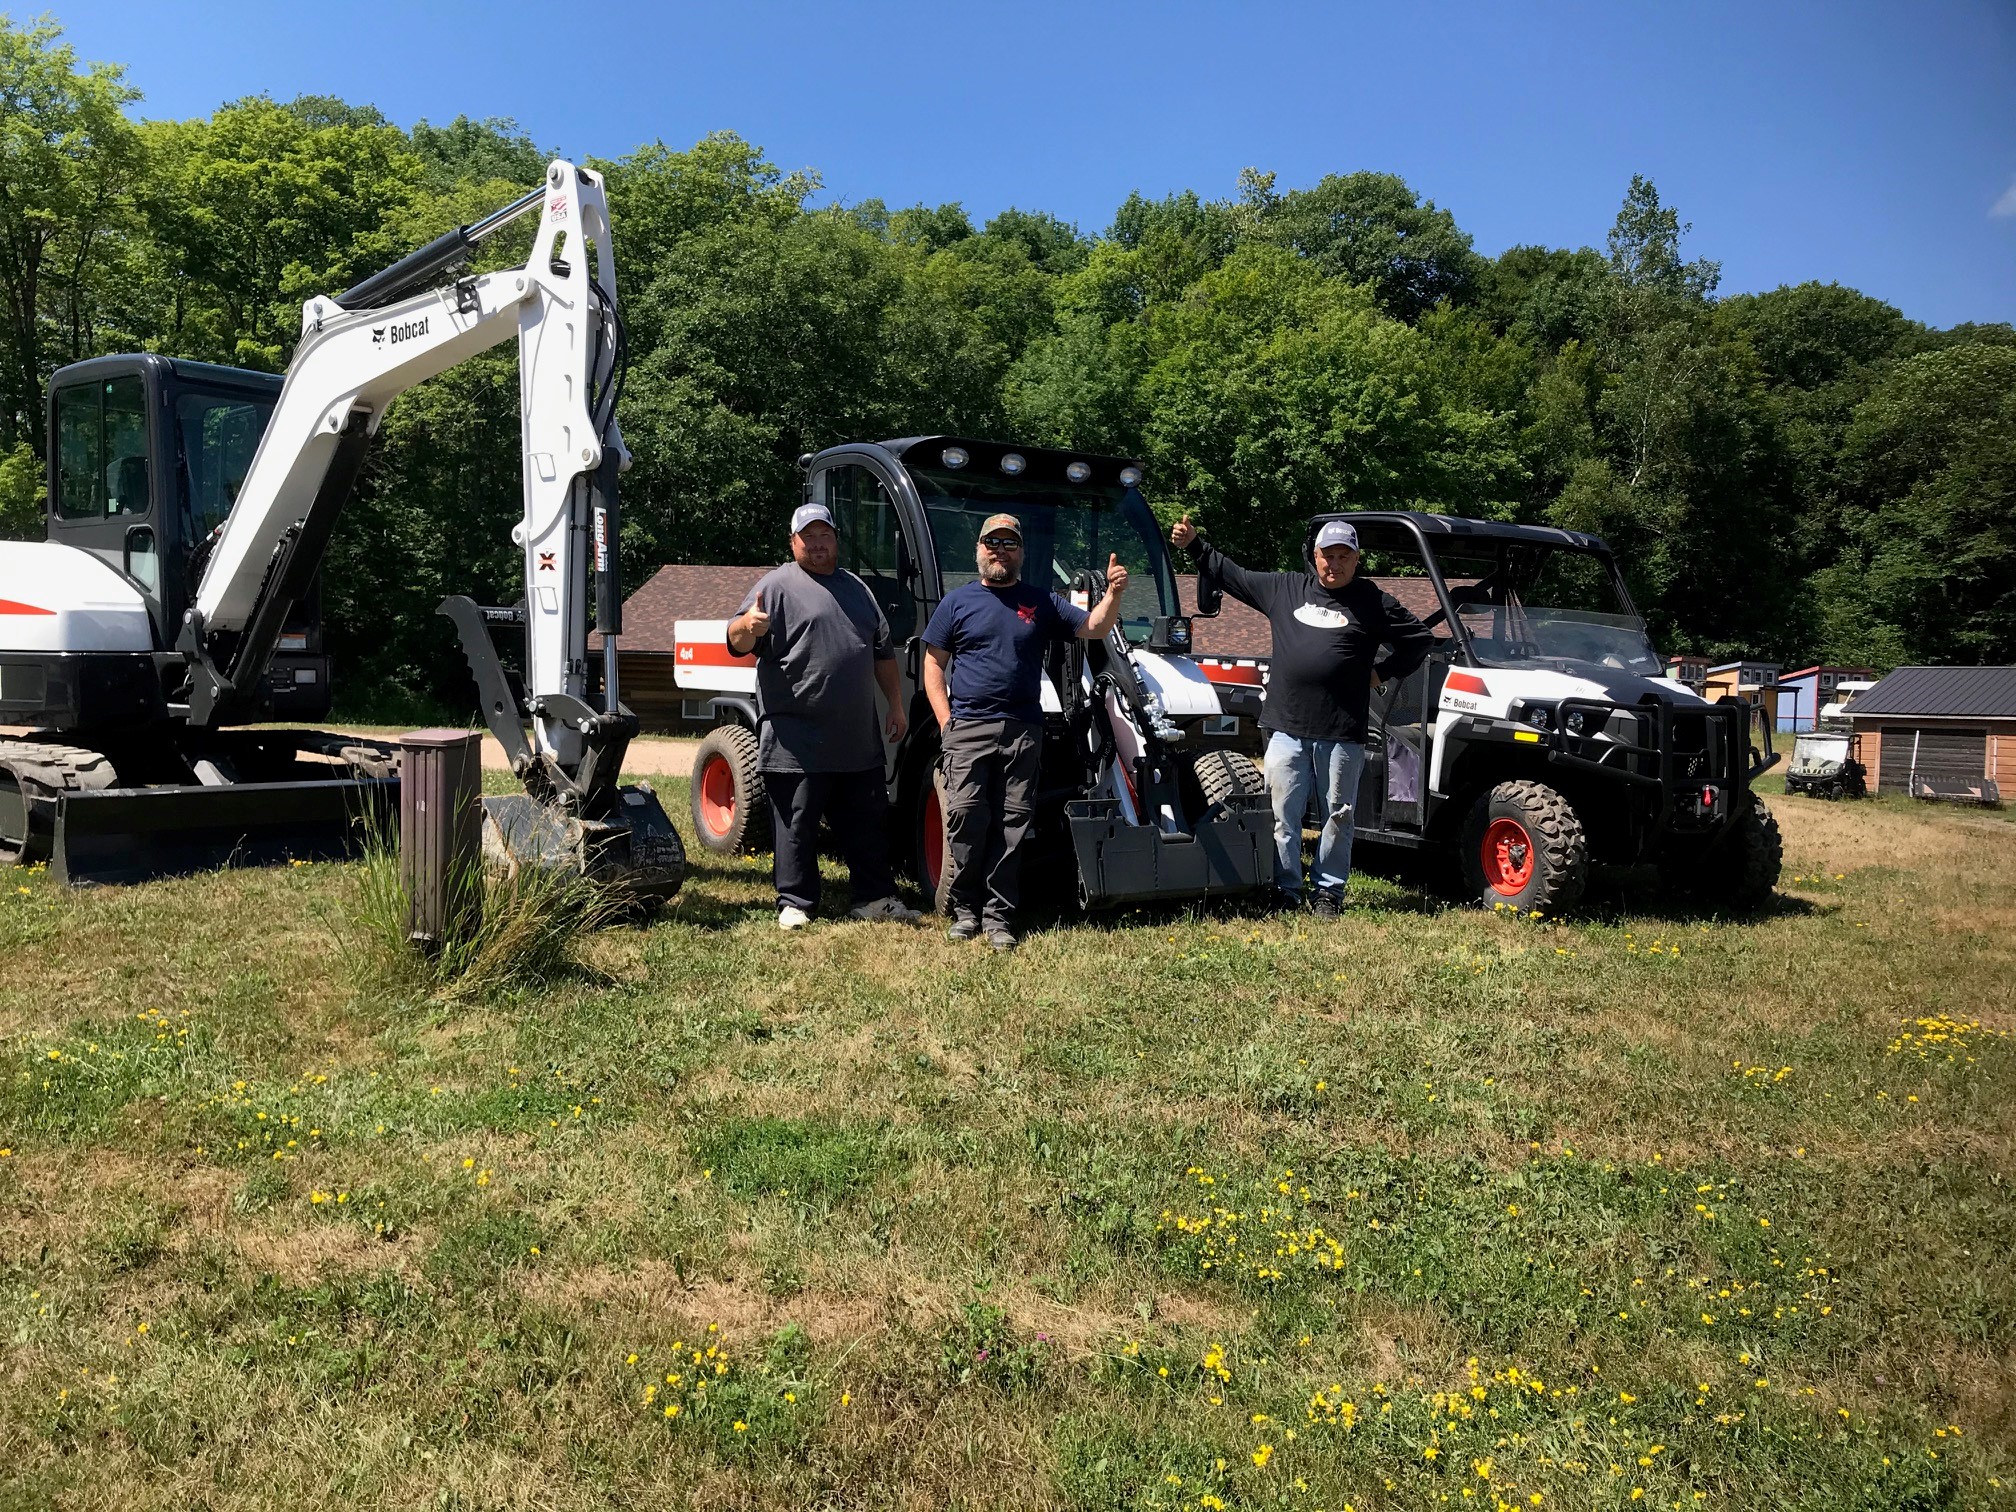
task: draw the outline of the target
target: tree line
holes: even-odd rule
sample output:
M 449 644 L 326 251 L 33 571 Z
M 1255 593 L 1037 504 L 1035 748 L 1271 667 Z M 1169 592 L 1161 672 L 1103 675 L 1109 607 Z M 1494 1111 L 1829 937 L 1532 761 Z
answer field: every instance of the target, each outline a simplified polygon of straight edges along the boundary
M 1932 329 L 1855 290 L 1819 281 L 1721 298 L 1717 263 L 1682 252 L 1691 227 L 1636 176 L 1601 249 L 1522 246 L 1484 257 L 1450 214 L 1389 173 L 1339 173 L 1298 189 L 1249 169 L 1227 197 L 1131 195 L 1097 235 L 1040 211 L 1008 210 L 977 226 L 961 206 L 817 205 L 817 174 L 782 171 L 742 137 L 720 131 L 681 151 L 657 142 L 591 165 L 608 176 L 631 358 L 620 420 L 637 462 L 625 481 L 624 549 L 634 582 L 660 561 L 767 562 L 778 557 L 803 452 L 850 439 L 953 431 L 1141 458 L 1157 510 L 1188 513 L 1242 560 L 1287 566 L 1308 513 L 1341 507 L 1406 507 L 1570 526 L 1610 540 L 1662 650 L 1863 664 L 2016 661 L 2016 330 L 2003 323 Z M 550 154 L 508 119 L 395 126 L 374 108 L 323 97 L 239 99 L 195 121 L 145 120 L 121 66 L 80 62 L 55 23 L 0 20 L 0 533 L 40 534 L 44 389 L 56 366 L 102 353 L 144 350 L 278 372 L 289 359 L 304 298 L 338 290 L 538 183 Z M 507 346 L 413 391 L 391 409 L 359 495 L 341 521 L 322 577 L 326 624 L 347 699 L 467 702 L 466 674 L 435 604 L 451 591 L 512 599 L 521 571 L 507 534 L 518 509 L 516 354 Z M 487 250 L 495 266 L 524 257 L 525 234 Z

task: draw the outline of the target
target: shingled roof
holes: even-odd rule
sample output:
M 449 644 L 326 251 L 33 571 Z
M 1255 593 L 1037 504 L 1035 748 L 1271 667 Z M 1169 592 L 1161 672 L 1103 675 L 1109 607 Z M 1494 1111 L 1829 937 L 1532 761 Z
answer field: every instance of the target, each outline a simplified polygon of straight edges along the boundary
M 1899 668 L 1853 699 L 1845 712 L 1852 720 L 1870 717 L 1939 717 L 1985 719 L 2016 719 L 2016 666 L 1912 666 Z
M 671 564 L 663 566 L 625 601 L 622 645 L 626 652 L 673 654 L 675 650 L 675 621 L 727 618 L 736 612 L 747 592 L 769 567 Z M 1271 629 L 1265 616 L 1226 595 L 1219 616 L 1195 620 L 1195 651 L 1206 656 L 1264 658 L 1271 654 Z M 1437 607 L 1432 585 L 1427 578 L 1376 578 L 1377 583 L 1419 618 Z M 1196 575 L 1182 574 L 1177 577 L 1180 605 L 1185 614 L 1195 614 Z M 591 637 L 591 644 L 599 648 L 599 637 Z

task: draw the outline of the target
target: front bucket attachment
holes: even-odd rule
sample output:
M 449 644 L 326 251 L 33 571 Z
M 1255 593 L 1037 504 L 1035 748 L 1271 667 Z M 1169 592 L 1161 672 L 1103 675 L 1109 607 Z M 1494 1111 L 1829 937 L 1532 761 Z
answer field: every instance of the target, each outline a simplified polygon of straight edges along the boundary
M 487 862 L 513 874 L 521 867 L 576 876 L 612 886 L 650 908 L 676 895 L 684 879 L 685 857 L 680 838 L 651 788 L 641 784 L 618 790 L 620 814 L 607 820 L 585 820 L 565 814 L 523 793 L 483 797 L 483 848 Z
M 1079 872 L 1080 904 L 1089 909 L 1156 900 L 1177 901 L 1248 892 L 1272 884 L 1274 869 L 1271 811 L 1266 797 L 1248 794 L 1231 796 L 1220 805 L 1221 816 L 1200 822 L 1192 835 L 1168 834 L 1152 826 L 1126 823 L 1115 799 L 1074 800 L 1066 805 L 1066 815 Z
M 382 834 L 396 833 L 399 781 L 393 778 L 137 788 L 71 792 L 31 800 L 31 808 L 51 810 L 51 876 L 68 884 L 125 883 L 211 870 L 228 865 L 264 865 L 291 859 L 337 859 L 359 853 L 373 813 Z

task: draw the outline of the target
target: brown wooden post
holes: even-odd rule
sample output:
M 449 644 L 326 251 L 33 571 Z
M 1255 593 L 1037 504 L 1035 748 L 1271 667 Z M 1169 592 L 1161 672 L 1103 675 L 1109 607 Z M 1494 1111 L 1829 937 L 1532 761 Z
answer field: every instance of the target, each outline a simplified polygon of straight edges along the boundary
M 408 900 L 408 939 L 417 944 L 437 947 L 458 930 L 475 922 L 465 915 L 480 908 L 481 778 L 481 736 L 465 730 L 432 729 L 409 732 L 401 738 L 400 831 L 400 878 Z

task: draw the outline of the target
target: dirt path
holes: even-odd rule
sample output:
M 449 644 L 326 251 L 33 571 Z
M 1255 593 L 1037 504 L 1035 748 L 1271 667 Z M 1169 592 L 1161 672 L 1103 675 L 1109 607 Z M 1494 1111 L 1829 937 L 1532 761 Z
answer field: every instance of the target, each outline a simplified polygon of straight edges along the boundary
M 640 736 L 631 742 L 623 763 L 623 772 L 639 775 L 689 777 L 699 740 L 656 736 Z M 485 734 L 482 745 L 482 763 L 486 770 L 508 771 L 509 764 L 500 745 L 493 736 Z M 323 727 L 394 740 L 404 731 L 392 729 L 329 725 Z

